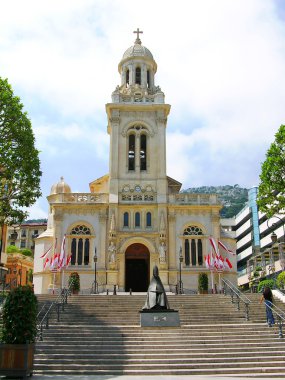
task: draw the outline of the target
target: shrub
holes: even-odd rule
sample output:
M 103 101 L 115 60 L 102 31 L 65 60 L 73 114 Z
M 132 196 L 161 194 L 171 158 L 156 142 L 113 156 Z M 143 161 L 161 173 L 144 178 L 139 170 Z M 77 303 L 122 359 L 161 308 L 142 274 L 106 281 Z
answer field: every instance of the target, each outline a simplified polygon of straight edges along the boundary
M 19 251 L 19 248 L 13 245 L 8 245 L 10 246 L 7 246 L 6 250 L 7 254 L 11 254 L 20 252 Z
M 69 281 L 68 283 L 71 291 L 79 291 L 80 289 L 80 278 L 78 273 L 76 272 L 72 272 L 69 277 Z
M 37 333 L 37 299 L 31 287 L 29 286 L 19 286 L 11 291 L 7 297 L 3 309 L 3 321 L 2 342 L 10 344 L 19 344 L 34 343 Z
M 208 291 L 208 277 L 207 273 L 199 273 L 198 278 L 198 290 L 201 291 Z
M 282 289 L 284 289 L 285 287 L 285 272 L 282 272 L 278 275 L 277 280 L 277 286 Z
M 267 280 L 263 280 L 259 282 L 258 287 L 258 292 L 264 291 L 263 290 L 263 288 L 266 287 L 270 287 L 268 288 L 273 289 L 275 286 L 275 281 L 273 279 L 269 279 Z
M 24 248 L 20 250 L 20 253 L 24 255 L 25 256 L 33 257 L 32 256 L 32 251 L 30 249 Z

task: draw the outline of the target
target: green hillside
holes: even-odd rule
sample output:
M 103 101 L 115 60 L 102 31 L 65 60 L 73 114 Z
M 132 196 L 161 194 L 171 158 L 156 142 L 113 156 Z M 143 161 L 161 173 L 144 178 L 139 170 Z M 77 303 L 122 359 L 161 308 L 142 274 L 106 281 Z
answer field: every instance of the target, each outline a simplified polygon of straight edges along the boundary
M 221 217 L 225 218 L 229 218 L 235 216 L 246 204 L 248 200 L 248 189 L 242 188 L 237 184 L 233 186 L 229 185 L 219 186 L 205 186 L 190 188 L 181 191 L 183 192 L 190 193 L 200 193 L 205 194 L 210 193 L 214 193 L 218 194 L 218 198 L 223 205 L 223 207 L 221 210 Z

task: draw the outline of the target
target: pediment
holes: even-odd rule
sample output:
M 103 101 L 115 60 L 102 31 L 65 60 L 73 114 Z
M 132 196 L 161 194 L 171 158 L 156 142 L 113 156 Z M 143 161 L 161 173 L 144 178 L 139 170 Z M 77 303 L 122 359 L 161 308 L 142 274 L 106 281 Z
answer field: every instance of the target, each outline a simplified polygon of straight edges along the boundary
M 107 174 L 89 183 L 90 192 L 93 193 L 108 193 L 109 191 L 109 174 Z

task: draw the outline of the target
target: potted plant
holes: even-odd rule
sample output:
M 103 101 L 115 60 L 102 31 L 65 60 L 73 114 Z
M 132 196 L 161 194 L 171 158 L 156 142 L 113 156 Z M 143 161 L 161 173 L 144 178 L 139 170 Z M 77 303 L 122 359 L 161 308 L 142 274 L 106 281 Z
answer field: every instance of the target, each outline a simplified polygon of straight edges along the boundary
M 76 272 L 72 272 L 69 277 L 69 281 L 68 283 L 69 287 L 73 294 L 78 294 L 80 289 L 80 278 L 78 273 Z
M 200 294 L 208 294 L 208 277 L 207 273 L 199 273 L 198 278 L 198 290 Z
M 3 309 L 3 323 L 0 347 L 0 375 L 5 376 L 25 377 L 32 374 L 33 369 L 34 345 L 37 333 L 37 316 L 38 308 L 37 299 L 31 286 L 19 286 L 11 291 L 7 296 Z

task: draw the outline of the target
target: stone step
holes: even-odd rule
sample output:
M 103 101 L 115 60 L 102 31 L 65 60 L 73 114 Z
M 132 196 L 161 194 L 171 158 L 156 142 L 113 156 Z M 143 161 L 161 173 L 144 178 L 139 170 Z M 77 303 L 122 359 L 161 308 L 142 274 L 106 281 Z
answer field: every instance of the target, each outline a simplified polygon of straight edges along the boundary
M 190 295 L 168 296 L 171 307 L 180 311 L 181 328 L 139 328 L 139 311 L 145 303 L 145 295 L 122 296 L 80 295 L 70 297 L 64 311 L 60 316 L 60 322 L 56 322 L 56 314 L 51 318 L 50 328 L 44 331 L 44 341 L 36 343 L 35 374 L 46 374 L 52 376 L 63 373 L 81 375 L 93 374 L 114 375 L 189 375 L 214 374 L 253 375 L 270 373 L 272 378 L 285 372 L 285 349 L 283 340 L 278 338 L 278 327 L 269 328 L 265 323 L 265 310 L 263 305 L 258 304 L 260 296 L 251 297 L 257 301 L 252 303 L 250 313 L 251 321 L 246 322 L 244 318 L 244 309 L 236 310 L 236 305 L 232 304 L 230 298 L 223 295 Z

